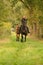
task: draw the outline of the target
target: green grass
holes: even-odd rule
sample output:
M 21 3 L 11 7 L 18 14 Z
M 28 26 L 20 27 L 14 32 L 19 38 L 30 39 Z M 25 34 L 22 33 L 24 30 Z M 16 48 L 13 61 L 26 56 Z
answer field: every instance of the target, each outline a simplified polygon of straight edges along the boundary
M 27 42 L 25 42 L 21 43 L 20 41 L 18 42 L 17 43 L 14 37 L 11 37 L 11 41 L 9 43 L 5 42 L 7 43 L 0 43 L 0 65 L 43 65 L 43 41 L 36 40 L 28 39 L 27 37 Z

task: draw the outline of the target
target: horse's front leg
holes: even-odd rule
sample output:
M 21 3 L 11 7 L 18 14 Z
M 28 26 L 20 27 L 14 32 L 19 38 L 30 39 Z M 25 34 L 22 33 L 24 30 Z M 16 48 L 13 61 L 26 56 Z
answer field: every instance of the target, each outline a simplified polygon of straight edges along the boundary
M 26 34 L 25 36 L 25 43 L 26 41 Z
M 21 42 L 23 42 L 23 34 L 21 34 Z

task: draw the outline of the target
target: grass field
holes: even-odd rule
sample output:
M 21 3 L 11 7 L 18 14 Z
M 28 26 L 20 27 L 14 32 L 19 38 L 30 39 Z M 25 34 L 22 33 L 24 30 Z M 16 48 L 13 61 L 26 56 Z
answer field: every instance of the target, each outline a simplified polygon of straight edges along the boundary
M 20 42 L 16 42 L 15 37 L 12 36 L 11 39 L 11 41 L 7 43 L 8 42 L 4 43 L 5 42 L 1 43 L 0 44 L 0 65 L 43 65 L 43 41 L 30 39 L 31 38 L 27 38 L 27 42 L 20 43 L 22 42 L 18 41 Z

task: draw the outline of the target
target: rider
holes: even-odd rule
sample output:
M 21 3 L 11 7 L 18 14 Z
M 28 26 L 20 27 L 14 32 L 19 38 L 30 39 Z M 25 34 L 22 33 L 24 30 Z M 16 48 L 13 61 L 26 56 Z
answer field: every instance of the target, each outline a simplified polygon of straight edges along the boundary
M 22 27 L 25 33 L 25 29 L 24 29 L 27 25 L 27 20 L 26 16 L 23 16 L 21 22 L 21 29 Z
M 23 26 L 27 24 L 27 20 L 26 16 L 23 16 L 21 22 L 21 23 Z

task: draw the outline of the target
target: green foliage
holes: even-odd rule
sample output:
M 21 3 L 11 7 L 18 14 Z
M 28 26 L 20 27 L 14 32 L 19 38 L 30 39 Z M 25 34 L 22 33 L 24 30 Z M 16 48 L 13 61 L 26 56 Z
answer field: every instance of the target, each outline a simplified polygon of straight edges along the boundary
M 3 16 L 4 11 L 3 13 L 4 10 L 4 5 L 3 0 L 0 0 L 0 20 Z
M 33 21 L 38 22 L 40 21 L 38 20 L 42 21 L 40 22 L 43 27 L 43 18 L 39 18 L 40 16 L 43 17 L 43 0 L 0 0 L 0 20 L 2 23 L 0 23 L 0 27 L 3 27 L 2 22 L 3 23 L 4 22 L 12 22 L 13 24 L 11 25 L 15 27 L 15 23 L 16 25 L 18 23 L 19 25 L 22 17 L 23 16 L 25 15 L 28 19 L 29 22 L 27 22 L 33 26 Z
M 39 24 L 42 25 L 43 25 L 43 16 L 40 16 L 39 19 L 40 19 Z
M 18 1 L 19 0 L 11 0 L 11 7 L 14 7 L 15 5 Z
M 7 37 L 11 35 L 11 24 L 10 23 L 6 23 L 1 21 L 0 24 L 0 38 Z

